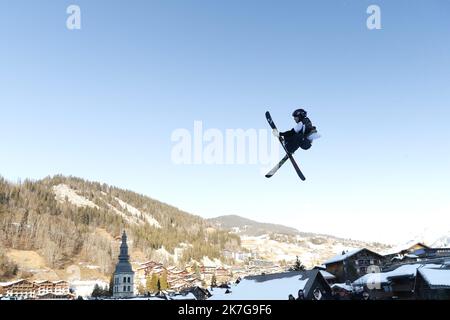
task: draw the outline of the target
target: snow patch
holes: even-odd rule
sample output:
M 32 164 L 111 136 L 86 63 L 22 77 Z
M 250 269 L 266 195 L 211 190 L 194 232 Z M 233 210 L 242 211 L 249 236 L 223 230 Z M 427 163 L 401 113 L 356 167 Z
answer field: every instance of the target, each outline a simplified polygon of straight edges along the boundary
M 115 199 L 123 209 L 128 211 L 130 213 L 135 217 L 140 219 L 144 218 L 149 224 L 157 228 L 161 228 L 161 226 L 157 220 L 150 214 L 146 212 L 142 212 L 138 209 L 127 203 L 116 197 L 115 198 Z
M 88 207 L 95 208 L 99 209 L 99 208 L 96 204 L 84 197 L 77 194 L 76 191 L 65 184 L 60 184 L 58 185 L 53 187 L 53 192 L 54 190 L 56 200 L 61 203 L 66 203 L 66 197 L 68 201 L 72 204 L 78 207 Z
M 212 260 L 208 257 L 207 256 L 203 256 L 202 260 L 201 258 L 201 263 L 206 267 L 220 267 L 222 266 L 222 262 L 220 260 L 216 259 Z

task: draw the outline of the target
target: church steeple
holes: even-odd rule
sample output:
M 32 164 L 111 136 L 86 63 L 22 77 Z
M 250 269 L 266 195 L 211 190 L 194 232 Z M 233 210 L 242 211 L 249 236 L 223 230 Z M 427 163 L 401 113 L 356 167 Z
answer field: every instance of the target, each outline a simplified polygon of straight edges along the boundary
M 127 236 L 124 230 L 122 236 L 122 241 L 120 247 L 120 253 L 118 257 L 118 262 L 115 269 L 114 276 L 114 297 L 130 297 L 134 295 L 134 272 L 130 263 L 129 260 L 130 257 L 128 253 Z
M 133 272 L 132 269 L 129 259 L 127 240 L 127 236 L 125 231 L 123 231 L 122 238 L 122 242 L 120 248 L 120 252 L 119 257 L 118 255 L 119 260 L 116 266 L 115 273 Z
M 119 261 L 127 261 L 129 260 L 128 249 L 127 240 L 127 236 L 125 231 L 123 231 L 122 238 L 122 242 L 120 248 Z

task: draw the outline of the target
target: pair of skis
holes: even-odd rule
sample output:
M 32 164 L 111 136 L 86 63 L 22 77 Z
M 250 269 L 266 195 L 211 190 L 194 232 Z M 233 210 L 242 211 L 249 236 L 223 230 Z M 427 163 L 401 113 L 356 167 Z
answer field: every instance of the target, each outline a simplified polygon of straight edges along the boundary
M 286 154 L 280 161 L 272 170 L 267 173 L 265 177 L 268 178 L 272 177 L 285 162 L 289 159 L 293 165 L 300 179 L 304 181 L 306 179 L 297 164 L 291 153 L 288 152 L 283 142 L 283 138 L 279 136 L 279 140 L 284 149 L 286 153 Z M 267 111 L 265 114 L 267 120 L 271 128 L 277 130 L 277 128 L 271 117 L 270 113 Z

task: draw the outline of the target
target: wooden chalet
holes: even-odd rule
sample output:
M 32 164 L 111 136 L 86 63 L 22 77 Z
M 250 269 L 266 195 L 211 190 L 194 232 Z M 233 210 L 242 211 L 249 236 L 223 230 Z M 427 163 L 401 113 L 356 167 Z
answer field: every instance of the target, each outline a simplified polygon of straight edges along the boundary
M 377 253 L 364 248 L 352 251 L 344 252 L 340 255 L 338 255 L 322 263 L 326 266 L 326 271 L 336 276 L 336 281 L 342 283 L 348 281 L 353 281 L 373 270 L 379 268 L 383 257 Z
M 416 299 L 427 300 L 450 300 L 450 269 L 445 269 L 441 268 L 437 269 L 428 269 L 420 268 L 417 273 L 414 290 L 414 294 Z
M 332 294 L 335 300 L 351 300 L 354 298 L 353 293 L 354 291 L 352 286 L 349 282 L 347 283 L 336 283 L 331 286 L 332 292 Z
M 426 251 L 431 248 L 420 242 L 409 242 L 407 244 L 395 247 L 384 253 L 383 258 L 383 264 L 388 266 L 393 264 L 402 263 L 414 262 L 418 260 L 418 258 L 425 255 Z

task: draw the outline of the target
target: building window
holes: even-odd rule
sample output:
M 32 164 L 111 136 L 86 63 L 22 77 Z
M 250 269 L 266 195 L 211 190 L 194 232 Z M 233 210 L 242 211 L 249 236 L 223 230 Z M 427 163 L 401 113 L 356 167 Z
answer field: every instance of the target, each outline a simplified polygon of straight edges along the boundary
M 370 260 L 358 260 L 358 261 L 357 265 L 362 266 L 366 266 L 370 265 Z
M 128 283 L 130 283 L 130 277 L 128 277 Z
M 123 282 L 126 283 L 126 277 L 123 277 Z
M 131 290 L 130 286 L 128 286 L 128 292 L 132 291 Z
M 123 286 L 123 291 L 126 292 L 126 286 Z

